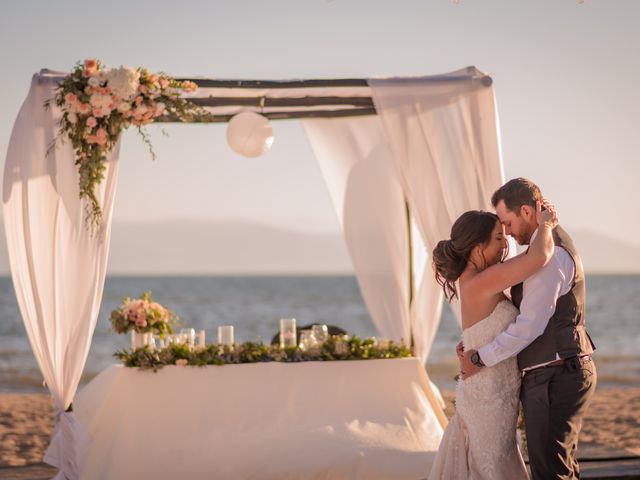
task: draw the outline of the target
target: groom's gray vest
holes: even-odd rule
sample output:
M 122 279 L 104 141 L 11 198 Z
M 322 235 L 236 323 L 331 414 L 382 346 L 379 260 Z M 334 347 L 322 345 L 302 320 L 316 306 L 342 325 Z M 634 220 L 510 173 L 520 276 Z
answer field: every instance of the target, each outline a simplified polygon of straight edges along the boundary
M 574 261 L 575 273 L 572 286 L 569 292 L 557 299 L 555 311 L 542 335 L 537 338 L 527 347 L 517 355 L 520 370 L 555 360 L 557 352 L 561 359 L 592 353 L 595 347 L 585 328 L 585 284 L 582 263 L 573 242 L 569 236 L 559 225 L 553 232 L 555 245 L 567 251 Z M 511 292 L 513 302 L 519 309 L 523 296 L 523 284 L 521 283 L 512 287 Z

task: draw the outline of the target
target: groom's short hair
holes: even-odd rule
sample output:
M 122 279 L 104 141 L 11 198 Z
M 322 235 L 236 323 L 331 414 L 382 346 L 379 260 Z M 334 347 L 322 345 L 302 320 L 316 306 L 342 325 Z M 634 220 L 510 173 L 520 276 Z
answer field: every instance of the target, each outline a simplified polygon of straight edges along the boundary
M 536 207 L 536 201 L 542 201 L 543 197 L 538 186 L 526 178 L 519 177 L 511 180 L 506 183 L 494 192 L 491 201 L 494 209 L 501 200 L 504 202 L 508 210 L 513 211 L 516 215 L 520 215 L 520 207 L 524 205 L 528 205 L 534 208 Z

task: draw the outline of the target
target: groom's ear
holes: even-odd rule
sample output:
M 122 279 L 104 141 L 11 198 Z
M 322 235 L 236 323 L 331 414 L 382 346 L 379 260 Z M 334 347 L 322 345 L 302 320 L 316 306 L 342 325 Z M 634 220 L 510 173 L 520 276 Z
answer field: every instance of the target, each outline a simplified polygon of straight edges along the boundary
M 522 205 L 520 208 L 520 215 L 524 217 L 526 221 L 531 221 L 532 218 L 534 218 L 534 211 L 532 207 L 528 205 Z

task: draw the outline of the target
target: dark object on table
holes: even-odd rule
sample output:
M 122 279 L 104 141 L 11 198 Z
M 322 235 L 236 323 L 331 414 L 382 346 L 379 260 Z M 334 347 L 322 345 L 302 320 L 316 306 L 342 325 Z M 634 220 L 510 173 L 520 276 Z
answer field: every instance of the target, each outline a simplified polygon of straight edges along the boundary
M 328 332 L 330 336 L 339 335 L 343 335 L 347 334 L 347 331 L 337 326 L 331 325 L 327 325 Z M 311 330 L 314 325 L 320 325 L 317 323 L 301 326 L 296 329 L 296 345 L 298 345 L 300 340 L 300 332 L 303 330 Z M 280 341 L 279 332 L 277 332 L 272 338 L 271 345 L 279 345 Z

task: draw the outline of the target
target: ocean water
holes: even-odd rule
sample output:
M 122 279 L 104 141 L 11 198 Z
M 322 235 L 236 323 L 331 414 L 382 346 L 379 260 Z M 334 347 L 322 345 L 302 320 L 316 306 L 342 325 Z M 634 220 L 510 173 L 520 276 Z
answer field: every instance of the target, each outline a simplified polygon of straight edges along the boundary
M 149 289 L 156 300 L 175 311 L 180 316 L 183 326 L 206 330 L 207 342 L 215 342 L 218 325 L 234 325 L 236 341 L 261 340 L 268 342 L 277 331 L 280 318 L 296 317 L 299 325 L 316 322 L 341 326 L 351 333 L 365 337 L 377 334 L 362 300 L 355 278 L 350 276 L 257 277 L 107 277 L 102 305 L 83 378 L 83 384 L 115 361 L 112 356 L 115 351 L 129 346 L 129 335 L 116 335 L 110 330 L 109 312 L 118 306 L 124 296 L 136 296 Z M 597 346 L 596 358 L 600 385 L 619 386 L 640 386 L 640 275 L 589 275 L 587 279 L 587 327 Z M 16 301 L 10 277 L 0 277 L 0 392 L 43 392 L 42 378 L 32 354 Z M 442 388 L 453 388 L 457 365 L 454 348 L 460 337 L 460 329 L 449 308 L 445 306 L 440 326 L 427 362 L 427 370 L 433 381 Z

